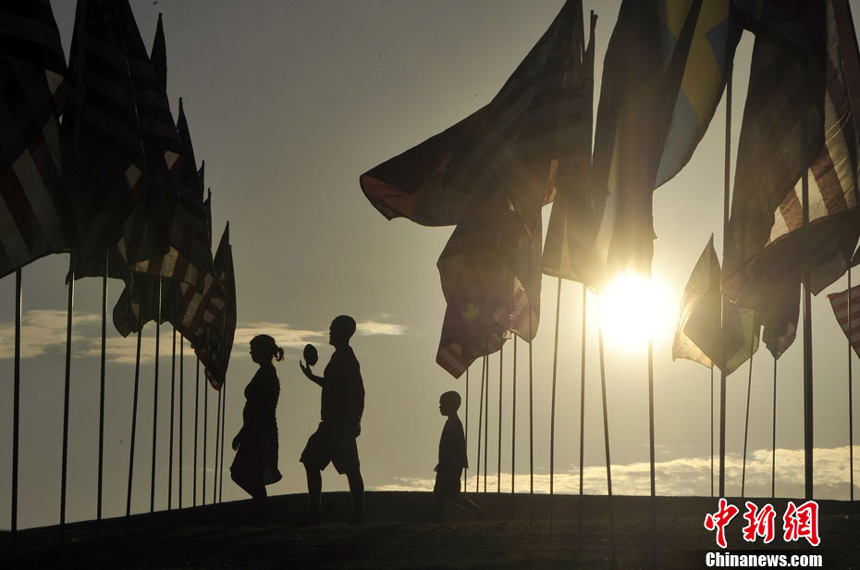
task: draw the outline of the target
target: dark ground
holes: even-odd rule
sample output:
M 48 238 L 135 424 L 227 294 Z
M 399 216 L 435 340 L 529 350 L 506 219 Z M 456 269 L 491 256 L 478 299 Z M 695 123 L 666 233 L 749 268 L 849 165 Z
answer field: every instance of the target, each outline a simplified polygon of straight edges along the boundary
M 536 495 L 517 495 L 515 505 L 510 494 L 468 494 L 487 511 L 484 520 L 475 520 L 455 507 L 448 507 L 449 522 L 431 523 L 431 494 L 407 492 L 369 492 L 366 499 L 366 523 L 358 527 L 341 523 L 349 517 L 349 499 L 346 493 L 324 494 L 322 525 L 308 528 L 293 525 L 304 509 L 305 495 L 276 496 L 277 520 L 266 526 L 253 526 L 249 501 L 102 521 L 100 540 L 95 522 L 67 524 L 64 545 L 58 526 L 18 531 L 15 568 L 74 568 L 107 568 L 221 569 L 318 568 L 340 569 L 443 568 L 612 568 L 615 551 L 615 568 L 649 568 L 651 559 L 650 497 L 613 497 L 615 532 L 611 531 L 607 497 L 587 496 L 583 498 L 584 525 L 579 525 L 580 497 Z M 823 555 L 824 568 L 860 568 L 860 504 L 837 501 L 819 501 L 820 547 L 812 548 L 806 540 L 784 543 L 781 532 L 786 500 L 752 499 L 760 507 L 771 501 L 776 511 L 776 539 L 768 545 L 745 542 L 742 537 L 744 502 L 740 499 L 728 499 L 742 510 L 727 528 L 727 553 L 760 552 Z M 705 552 L 718 551 L 714 533 L 703 529 L 705 514 L 717 511 L 717 499 L 661 497 L 657 499 L 657 557 L 659 569 L 705 568 Z M 0 568 L 13 568 L 9 532 L 0 533 Z

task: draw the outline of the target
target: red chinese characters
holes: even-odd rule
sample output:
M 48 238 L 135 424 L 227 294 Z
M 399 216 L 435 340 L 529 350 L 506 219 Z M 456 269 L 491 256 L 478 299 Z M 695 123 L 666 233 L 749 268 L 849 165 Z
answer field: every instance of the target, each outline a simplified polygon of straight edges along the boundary
M 818 546 L 820 542 L 820 538 L 818 532 L 818 504 L 814 501 L 808 501 L 802 504 L 798 507 L 790 500 L 783 518 L 784 539 L 786 542 L 797 541 L 804 537 L 812 546 Z
M 783 518 L 783 538 L 787 543 L 805 539 L 813 546 L 818 546 L 820 542 L 818 523 L 818 504 L 811 500 L 797 506 L 789 500 Z M 775 529 L 776 511 L 770 503 L 759 509 L 755 503 L 748 501 L 744 503 L 747 509 L 743 516 L 747 523 L 742 530 L 742 536 L 746 542 L 755 542 L 760 536 L 766 545 L 774 540 L 776 533 Z M 717 513 L 707 513 L 703 526 L 710 531 L 717 531 L 716 544 L 722 548 L 727 548 L 725 529 L 739 512 L 738 508 L 728 503 L 726 499 L 720 498 Z
M 710 531 L 717 531 L 716 543 L 722 548 L 727 548 L 727 543 L 725 537 L 725 528 L 738 513 L 739 509 L 733 505 L 728 505 L 726 498 L 720 498 L 718 511 L 712 514 L 710 513 L 705 516 L 704 527 Z
M 776 513 L 772 505 L 766 504 L 760 511 L 754 503 L 748 501 L 745 503 L 747 510 L 744 516 L 748 523 L 742 531 L 744 540 L 748 542 L 755 542 L 757 537 L 763 537 L 765 544 L 772 542 L 775 536 L 774 523 Z

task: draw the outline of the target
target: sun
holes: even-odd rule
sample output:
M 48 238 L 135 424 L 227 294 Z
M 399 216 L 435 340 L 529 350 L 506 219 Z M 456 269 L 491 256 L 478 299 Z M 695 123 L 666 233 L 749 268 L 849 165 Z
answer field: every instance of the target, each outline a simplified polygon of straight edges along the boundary
M 605 342 L 622 348 L 635 349 L 647 346 L 649 336 L 656 337 L 666 333 L 671 325 L 671 312 L 667 287 L 656 277 L 649 279 L 633 273 L 624 273 L 611 282 L 600 295 L 600 313 L 602 321 Z

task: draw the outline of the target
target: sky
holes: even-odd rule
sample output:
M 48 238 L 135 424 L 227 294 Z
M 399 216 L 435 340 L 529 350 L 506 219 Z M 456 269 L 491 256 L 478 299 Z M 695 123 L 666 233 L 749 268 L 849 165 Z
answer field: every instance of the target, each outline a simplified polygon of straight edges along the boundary
M 281 481 L 268 489 L 271 494 L 304 492 L 306 479 L 297 458 L 319 419 L 319 388 L 304 378 L 297 365 L 305 342 L 320 350 L 319 374 L 333 349 L 326 345 L 328 325 L 337 314 L 352 314 L 360 325 L 352 344 L 361 364 L 367 397 L 359 448 L 367 489 L 430 489 L 443 419 L 438 412 L 438 395 L 453 388 L 466 397 L 466 378 L 455 379 L 434 363 L 445 306 L 435 262 L 454 228 L 424 228 L 404 219 L 388 221 L 368 203 L 358 184 L 359 175 L 457 122 L 489 101 L 553 20 L 564 1 L 468 0 L 206 0 L 130 1 L 146 46 L 151 46 L 159 11 L 163 13 L 168 59 L 167 89 L 174 115 L 182 96 L 197 159 L 205 161 L 216 237 L 229 220 L 238 294 L 238 328 L 225 391 L 227 442 L 240 430 L 244 388 L 257 369 L 248 355 L 248 341 L 257 333 L 271 334 L 287 353 L 277 366 L 281 387 L 278 415 Z M 721 251 L 725 110 L 723 101 L 689 165 L 654 194 L 655 241 L 654 276 L 663 299 L 653 320 L 663 323 L 654 336 L 655 429 L 658 495 L 711 495 L 711 383 L 709 370 L 693 362 L 671 360 L 671 343 L 684 283 L 712 233 Z M 68 255 L 52 255 L 24 268 L 19 528 L 56 524 L 59 518 Z M 101 282 L 90 278 L 76 282 L 70 418 L 68 522 L 96 517 Z M 813 300 L 815 404 L 815 497 L 849 498 L 847 341 L 835 321 L 825 294 L 845 289 L 844 277 Z M 606 331 L 606 390 L 614 494 L 649 493 L 647 342 L 626 340 L 611 328 Z M 728 378 L 726 493 L 740 495 L 748 379 L 752 376 L 745 492 L 750 496 L 771 495 L 773 360 L 764 350 Z M 512 432 L 513 341 L 489 358 L 489 441 L 488 490 L 511 491 L 511 443 L 516 445 L 516 491 L 529 490 L 529 377 L 527 344 L 517 344 L 516 433 Z M 555 492 L 579 492 L 581 285 L 564 281 L 561 288 L 554 468 Z M 171 328 L 163 326 L 160 340 L 155 509 L 167 509 L 170 393 L 174 369 L 177 395 L 171 507 L 178 506 L 180 377 L 183 400 L 182 505 L 191 504 L 196 367 L 187 345 L 173 366 Z M 125 514 L 134 378 L 135 339 L 122 339 L 108 323 L 104 517 Z M 777 386 L 776 495 L 803 495 L 802 349 L 799 341 L 779 361 Z M 549 491 L 551 396 L 557 279 L 544 276 L 540 328 L 533 347 L 534 491 Z M 0 385 L 0 529 L 10 527 L 11 492 L 14 277 L 0 281 Z M 586 351 L 584 456 L 585 493 L 607 492 L 595 298 L 589 294 Z M 155 324 L 143 329 L 132 512 L 149 511 L 155 365 Z M 746 34 L 735 59 L 732 148 L 737 147 L 753 42 Z M 583 11 L 596 10 L 596 78 L 601 76 L 603 58 L 621 2 L 585 1 Z M 475 488 L 481 361 L 470 370 L 468 419 L 469 489 Z M 75 18 L 73 0 L 51 1 L 67 54 Z M 207 502 L 211 502 L 216 393 L 208 389 Z M 324 491 L 346 491 L 347 481 L 329 468 L 324 474 Z M 223 485 L 223 501 L 247 498 L 228 476 Z M 122 290 L 120 281 L 109 282 L 109 312 Z M 224 461 L 225 474 L 234 454 L 228 447 Z

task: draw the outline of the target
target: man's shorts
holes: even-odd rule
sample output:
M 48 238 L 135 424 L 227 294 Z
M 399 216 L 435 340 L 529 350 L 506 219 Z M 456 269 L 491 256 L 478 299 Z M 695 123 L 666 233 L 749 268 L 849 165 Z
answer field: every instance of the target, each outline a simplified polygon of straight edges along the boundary
M 455 497 L 459 495 L 461 491 L 461 485 L 460 470 L 441 469 L 436 472 L 436 479 L 433 492 L 438 496 L 447 497 Z
M 301 455 L 300 461 L 305 464 L 323 471 L 331 461 L 339 474 L 343 474 L 358 470 L 360 466 L 356 438 L 356 432 L 353 426 L 334 425 L 321 421 L 316 432 L 311 435 Z

